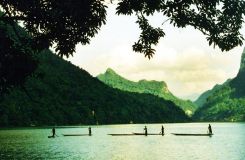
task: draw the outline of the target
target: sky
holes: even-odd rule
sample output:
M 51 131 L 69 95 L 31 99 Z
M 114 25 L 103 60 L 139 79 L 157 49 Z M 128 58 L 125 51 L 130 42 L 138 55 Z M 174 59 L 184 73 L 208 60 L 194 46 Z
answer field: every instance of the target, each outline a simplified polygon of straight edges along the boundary
M 115 6 L 111 4 L 107 10 L 107 20 L 106 25 L 102 26 L 98 34 L 92 39 L 90 44 L 85 46 L 80 44 L 77 45 L 76 50 L 73 57 L 69 57 L 67 60 L 89 72 L 92 76 L 96 76 L 101 73 L 105 72 L 107 68 L 111 68 L 124 77 L 135 82 L 142 79 L 150 80 L 165 81 L 167 84 L 169 89 L 172 93 L 180 98 L 194 100 L 205 91 L 210 89 L 216 84 L 221 84 L 227 80 L 227 79 L 235 77 L 239 70 L 241 54 L 243 50 L 243 46 L 239 46 L 228 52 L 222 52 L 217 47 L 209 46 L 205 36 L 199 31 L 191 27 L 177 29 L 167 22 L 162 23 L 167 19 L 159 14 L 149 17 L 150 23 L 163 29 L 166 34 L 165 37 L 160 40 L 159 44 L 155 47 L 156 53 L 152 59 L 145 58 L 143 54 L 133 52 L 132 46 L 138 39 L 140 31 L 136 23 L 136 16 L 131 16 L 115 15 Z M 241 33 L 245 33 L 244 28 Z

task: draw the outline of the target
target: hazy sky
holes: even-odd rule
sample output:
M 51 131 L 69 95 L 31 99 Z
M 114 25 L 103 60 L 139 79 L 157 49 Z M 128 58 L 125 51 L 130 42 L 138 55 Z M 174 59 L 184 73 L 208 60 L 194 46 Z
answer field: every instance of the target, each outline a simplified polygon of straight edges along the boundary
M 135 23 L 136 19 L 134 16 L 119 16 L 115 15 L 115 6 L 108 7 L 107 24 L 102 27 L 98 35 L 91 40 L 91 44 L 86 46 L 78 45 L 73 57 L 67 59 L 74 64 L 81 67 L 94 76 L 104 72 L 109 67 L 113 69 L 125 78 L 135 81 L 142 79 L 164 81 L 166 82 L 170 91 L 177 96 L 186 99 L 191 99 L 193 100 L 203 92 L 211 88 L 216 84 L 222 83 L 229 78 L 233 78 L 237 74 L 240 63 L 240 57 L 244 47 L 238 47 L 228 52 L 221 52 L 218 48 L 214 49 L 213 46 L 209 46 L 205 36 L 201 32 L 190 27 L 183 29 L 174 28 L 173 26 L 167 23 L 162 24 L 166 18 L 158 14 L 150 18 L 151 23 L 164 29 L 166 35 L 156 47 L 156 54 L 150 61 L 142 54 L 136 53 L 132 51 L 132 46 L 135 41 L 137 41 L 140 31 L 138 27 Z

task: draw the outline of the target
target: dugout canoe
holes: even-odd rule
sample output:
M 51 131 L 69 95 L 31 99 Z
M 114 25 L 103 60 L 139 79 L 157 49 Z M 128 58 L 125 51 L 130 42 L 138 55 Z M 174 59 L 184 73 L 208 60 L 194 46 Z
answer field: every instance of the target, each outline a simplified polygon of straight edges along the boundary
M 86 134 L 63 134 L 63 136 L 90 136 L 92 135 Z
M 211 136 L 214 134 L 196 134 L 182 133 L 170 133 L 177 136 Z
M 136 134 L 109 134 L 107 135 L 116 136 L 134 136 Z
M 147 135 L 162 135 L 161 133 L 147 133 Z M 145 133 L 135 133 L 133 132 L 133 134 L 135 134 L 135 135 L 145 135 Z M 163 135 L 164 135 L 164 134 Z

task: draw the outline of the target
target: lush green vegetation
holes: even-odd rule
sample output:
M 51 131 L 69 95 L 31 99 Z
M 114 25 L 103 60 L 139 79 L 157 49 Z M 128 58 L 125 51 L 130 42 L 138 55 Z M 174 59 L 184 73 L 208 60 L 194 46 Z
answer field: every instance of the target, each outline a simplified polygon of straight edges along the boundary
M 189 121 L 189 119 L 182 110 L 178 108 L 175 104 L 152 95 L 126 92 L 111 88 L 90 75 L 85 71 L 77 67 L 53 54 L 49 50 L 45 50 L 33 57 L 38 61 L 38 66 L 33 76 L 29 76 L 26 80 L 23 85 L 12 87 L 5 94 L 0 96 L 0 126 L 19 126 L 42 125 L 88 124 L 93 124 L 97 123 L 101 124 L 122 123 L 127 123 L 131 122 L 138 123 L 165 122 L 182 122 Z M 11 33 L 13 32 L 13 28 L 7 25 L 1 25 L 2 28 L 5 27 L 7 37 L 11 37 Z M 24 35 L 24 31 L 20 29 L 17 31 Z M 4 46 L 0 43 L 0 48 L 4 50 Z
M 204 121 L 245 121 L 245 83 L 244 85 L 245 79 L 245 52 L 243 52 L 240 70 L 237 76 L 233 79 L 228 81 L 222 85 L 212 93 L 209 95 L 202 107 L 197 110 L 193 117 L 195 120 Z
M 234 87 L 233 89 L 230 85 L 225 85 L 220 89 L 215 92 L 208 98 L 206 103 L 201 108 L 197 110 L 193 117 L 195 120 L 204 121 L 245 121 L 245 98 L 237 98 L 233 97 L 236 91 Z
M 27 76 L 31 75 L 35 70 L 37 67 L 37 62 L 33 56 L 35 52 L 31 47 L 30 39 L 27 34 L 22 28 L 18 27 L 15 23 L 12 25 L 0 21 L 0 76 L 0 96 L 10 87 L 12 86 L 21 85 L 25 82 Z M 25 44 L 22 44 L 21 41 L 25 41 Z M 0 13 L 0 17 L 2 15 L 1 11 Z
M 34 77 L 30 77 L 23 87 L 11 89 L 10 93 L 2 97 L 0 105 L 0 124 L 3 125 L 27 126 L 32 124 L 37 125 L 47 125 L 56 124 L 60 125 L 69 124 L 93 124 L 97 122 L 101 124 L 118 123 L 128 123 L 131 121 L 135 123 L 166 122 L 183 122 L 188 120 L 183 111 L 170 101 L 167 101 L 152 95 L 126 92 L 111 88 L 91 76 L 85 71 L 69 63 L 47 51 L 45 51 L 39 55 L 40 64 L 36 72 L 40 75 L 42 75 L 41 78 Z M 95 114 L 93 116 L 93 110 Z
M 221 88 L 223 88 L 221 87 L 230 81 L 230 79 L 228 79 L 224 84 L 220 85 L 218 85 L 218 84 L 213 87 L 212 89 L 208 90 L 201 94 L 198 98 L 194 103 L 200 108 L 201 107 L 206 103 L 209 96 L 211 95 L 217 90 Z
M 181 108 L 189 115 L 190 115 L 195 111 L 196 107 L 195 103 L 194 105 L 190 100 L 182 100 L 176 97 L 169 91 L 167 86 L 165 82 L 161 81 L 161 82 L 152 80 L 154 81 L 141 80 L 137 82 L 134 82 L 126 79 L 116 73 L 116 72 L 109 68 L 104 74 L 101 74 L 97 76 L 99 80 L 112 87 L 115 88 L 126 91 L 138 93 L 146 93 L 154 95 L 162 98 L 166 100 L 170 100 L 171 101 Z

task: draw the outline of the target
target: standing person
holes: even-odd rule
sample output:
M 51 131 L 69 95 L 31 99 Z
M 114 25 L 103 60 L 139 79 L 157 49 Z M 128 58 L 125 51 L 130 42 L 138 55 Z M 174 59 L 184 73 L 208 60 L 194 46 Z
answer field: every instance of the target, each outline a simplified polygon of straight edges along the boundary
M 88 128 L 89 134 L 90 137 L 92 134 L 91 127 Z
M 144 129 L 145 133 L 145 136 L 147 136 L 148 132 L 147 134 L 147 129 L 146 125 Z
M 208 133 L 211 134 L 212 134 L 212 128 L 210 124 L 209 123 L 208 129 Z
M 164 128 L 162 124 L 161 131 L 162 137 L 164 134 Z
M 56 133 L 55 132 L 55 128 L 53 126 L 52 131 L 52 137 L 55 137 Z

